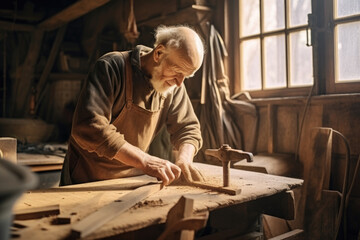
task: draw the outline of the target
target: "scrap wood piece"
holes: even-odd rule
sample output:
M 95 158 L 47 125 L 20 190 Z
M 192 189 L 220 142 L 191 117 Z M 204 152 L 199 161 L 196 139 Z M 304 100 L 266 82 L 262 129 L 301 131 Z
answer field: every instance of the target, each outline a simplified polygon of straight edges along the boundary
M 24 224 L 17 221 L 13 221 L 12 226 L 13 227 L 19 229 L 27 228 L 28 226 Z
M 162 188 L 161 184 L 153 184 L 141 187 L 140 187 L 121 197 L 113 202 L 101 208 L 97 211 L 89 215 L 83 219 L 73 225 L 71 229 L 71 238 L 77 238 L 75 239 L 86 237 L 94 231 L 102 226 L 109 221 L 118 216 L 122 213 L 129 209 L 136 204 Z
M 241 193 L 241 189 L 237 188 L 227 187 L 218 186 L 209 184 L 207 183 L 203 183 L 198 181 L 194 181 L 190 183 L 190 186 L 193 186 L 219 192 L 224 193 L 231 195 L 237 195 Z
M 52 215 L 56 215 L 60 214 L 60 208 L 59 204 L 55 204 L 57 205 L 52 205 L 40 207 L 36 207 L 24 209 L 16 210 L 14 212 L 14 219 L 17 220 L 23 220 L 38 219 L 43 217 L 47 217 Z
M 208 217 L 209 212 L 199 215 L 193 215 L 193 211 L 194 199 L 182 196 L 178 202 L 169 210 L 167 217 L 166 224 L 166 228 L 164 232 L 158 237 L 158 240 L 172 239 L 183 239 L 181 240 L 190 239 L 194 239 L 194 231 L 198 230 L 205 227 Z
M 57 225 L 70 224 L 71 222 L 71 216 L 68 214 L 61 214 L 57 216 L 55 216 L 57 217 L 53 219 L 51 223 L 53 225 Z

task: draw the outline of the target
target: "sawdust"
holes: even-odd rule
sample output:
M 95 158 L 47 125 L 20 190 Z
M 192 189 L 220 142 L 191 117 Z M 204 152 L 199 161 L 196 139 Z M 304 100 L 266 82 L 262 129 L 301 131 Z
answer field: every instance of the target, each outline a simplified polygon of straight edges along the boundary
M 146 200 L 142 202 L 137 203 L 136 205 L 131 208 L 135 209 L 141 208 L 148 207 L 163 206 L 167 204 L 164 204 L 162 199 L 157 199 L 159 200 Z

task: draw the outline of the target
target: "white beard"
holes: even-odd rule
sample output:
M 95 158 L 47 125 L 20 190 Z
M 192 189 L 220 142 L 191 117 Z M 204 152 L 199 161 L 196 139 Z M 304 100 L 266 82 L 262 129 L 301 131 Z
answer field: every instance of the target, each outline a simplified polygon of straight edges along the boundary
M 166 84 L 165 81 L 161 80 L 162 67 L 160 65 L 159 67 L 155 67 L 153 73 L 152 72 L 152 77 L 150 80 L 150 82 L 152 86 L 156 92 L 164 94 L 170 91 L 176 87 L 176 85 L 171 86 L 171 87 Z

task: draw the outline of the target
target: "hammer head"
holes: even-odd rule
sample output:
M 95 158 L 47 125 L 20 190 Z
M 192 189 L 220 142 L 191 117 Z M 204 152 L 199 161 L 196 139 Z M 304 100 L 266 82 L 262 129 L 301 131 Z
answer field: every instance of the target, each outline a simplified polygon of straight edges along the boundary
M 224 162 L 235 161 L 239 161 L 243 159 L 246 159 L 248 163 L 253 161 L 253 154 L 249 152 L 246 152 L 241 150 L 233 149 L 228 145 L 226 145 L 224 144 L 221 148 L 217 149 L 209 149 L 205 150 L 205 154 L 211 156 L 215 157 L 221 161 Z

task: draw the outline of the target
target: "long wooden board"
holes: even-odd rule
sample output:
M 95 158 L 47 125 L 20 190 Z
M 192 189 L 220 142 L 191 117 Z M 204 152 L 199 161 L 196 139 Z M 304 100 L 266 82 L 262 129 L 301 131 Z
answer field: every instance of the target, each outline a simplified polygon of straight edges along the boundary
M 153 184 L 141 187 L 134 190 L 102 208 L 86 217 L 73 225 L 71 231 L 71 238 L 82 238 L 87 236 L 107 222 L 111 220 L 127 210 L 133 206 L 137 203 L 143 200 L 152 194 L 160 190 L 161 188 L 161 184 Z
M 23 220 L 36 219 L 49 216 L 52 215 L 58 215 L 60 212 L 60 208 L 59 204 L 54 204 L 56 205 L 52 205 L 40 207 L 35 207 L 27 209 L 16 210 L 14 213 L 15 217 L 14 216 L 15 220 Z

